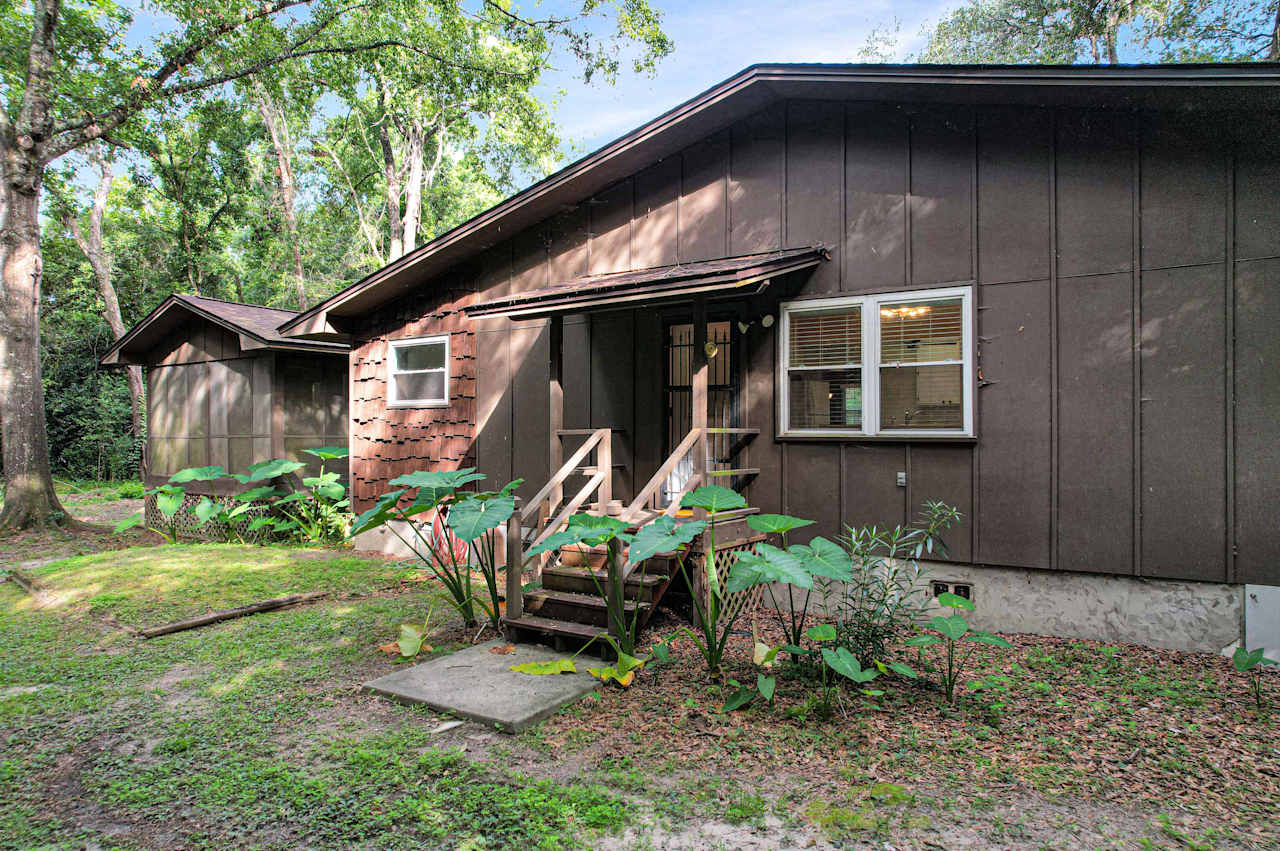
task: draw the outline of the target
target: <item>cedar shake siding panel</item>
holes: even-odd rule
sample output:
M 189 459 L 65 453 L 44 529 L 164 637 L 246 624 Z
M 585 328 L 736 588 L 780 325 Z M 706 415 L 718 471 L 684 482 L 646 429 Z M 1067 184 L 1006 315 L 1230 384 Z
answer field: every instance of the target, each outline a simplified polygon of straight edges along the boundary
M 1224 298 L 1222 265 L 1211 265 L 1147 272 L 1143 274 L 1141 349 L 1141 395 L 1142 555 L 1140 574 L 1177 578 L 1225 581 L 1225 475 Z
M 1051 116 L 1047 111 L 1020 109 L 981 110 L 978 117 L 978 240 L 980 248 L 978 278 L 980 282 L 1007 282 L 1045 279 L 1049 276 Z
M 979 294 L 979 334 L 984 341 L 982 363 L 983 377 L 992 383 L 981 389 L 977 431 L 980 436 L 979 475 L 978 560 L 987 564 L 1050 567 L 1050 460 L 1051 454 L 1049 286 L 1046 281 L 981 287 Z
M 1062 277 L 1128 271 L 1133 268 L 1133 233 L 1134 119 L 1132 115 L 1089 111 L 1063 110 L 1057 116 L 1056 194 L 1057 209 L 1058 273 Z
M 1235 518 L 1237 548 L 1235 581 L 1276 584 L 1275 566 L 1280 563 L 1280 540 L 1275 515 L 1280 502 L 1280 441 L 1276 440 L 1277 414 L 1280 409 L 1280 337 L 1275 330 L 1280 313 L 1280 260 L 1245 261 L 1237 264 L 1235 279 L 1235 428 L 1236 511 Z
M 1071 309 L 1059 311 L 1058 355 L 1059 375 L 1056 413 L 1059 444 L 1058 517 L 1056 528 L 1060 568 L 1069 570 L 1111 573 L 1133 573 L 1133 387 L 1132 278 L 1129 273 L 1065 279 L 1059 283 L 1059 301 Z
M 746 321 L 740 424 L 761 431 L 738 461 L 762 471 L 746 488 L 753 506 L 815 518 L 814 533 L 835 534 L 842 524 L 893 524 L 913 518 L 923 500 L 944 499 L 969 516 L 946 537 L 954 558 L 975 563 L 1178 578 L 1280 582 L 1280 536 L 1266 522 L 1280 476 L 1274 337 L 1280 281 L 1272 265 L 1243 262 L 1280 257 L 1275 200 L 1280 184 L 1276 118 L 1203 113 L 1189 119 L 1152 111 L 790 100 L 775 102 L 628 174 L 611 174 L 604 188 L 539 222 L 514 228 L 474 261 L 363 318 L 352 373 L 358 504 L 401 470 L 469 462 L 469 450 L 492 477 L 547 475 L 545 331 L 522 333 L 506 319 L 465 320 L 447 307 L 476 292 L 485 299 L 569 278 L 821 242 L 833 249 L 833 259 L 812 271 L 773 281 L 762 295 L 724 301 Z M 759 320 L 778 315 L 778 300 L 964 284 L 975 279 L 975 439 L 960 441 L 776 438 L 777 324 L 766 330 Z M 563 318 L 564 427 L 617 426 L 618 498 L 646 480 L 663 460 L 662 316 L 665 304 Z M 447 322 L 478 353 L 448 410 L 386 411 L 383 343 L 391 336 L 415 336 Z M 165 450 L 186 457 L 191 447 L 177 442 Z
M 474 331 L 461 309 L 475 297 L 462 285 L 443 283 L 438 288 L 424 289 L 399 299 L 359 322 L 351 355 L 351 435 L 356 459 L 352 464 L 352 489 L 356 512 L 368 508 L 373 499 L 390 489 L 387 482 L 400 475 L 424 469 L 454 469 L 473 464 L 477 416 L 477 367 Z M 388 340 L 448 334 L 450 355 L 449 406 L 436 408 L 389 408 L 386 403 Z M 505 430 L 509 435 L 509 416 Z
M 883 291 L 902 287 L 906 281 L 906 229 L 908 121 L 902 110 L 879 105 L 853 104 L 847 111 L 845 133 L 845 179 L 844 290 L 855 293 Z

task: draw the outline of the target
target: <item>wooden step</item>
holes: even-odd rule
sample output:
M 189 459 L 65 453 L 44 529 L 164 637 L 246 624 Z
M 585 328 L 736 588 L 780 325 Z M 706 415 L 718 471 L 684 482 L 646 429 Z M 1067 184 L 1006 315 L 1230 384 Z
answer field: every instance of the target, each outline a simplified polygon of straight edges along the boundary
M 540 589 L 526 593 L 524 601 L 525 610 L 540 617 L 561 621 L 589 624 L 603 628 L 608 626 L 607 604 L 603 597 L 595 593 L 586 594 L 573 592 Z M 649 603 L 624 599 L 624 609 L 628 617 L 636 611 L 637 607 L 646 610 L 651 607 Z
M 542 574 L 543 587 L 548 590 L 573 592 L 598 595 L 600 592 L 592 578 L 593 574 L 600 589 L 604 589 L 608 573 L 602 569 L 557 565 L 544 568 Z M 645 602 L 652 602 L 653 596 L 660 586 L 669 581 L 669 576 L 664 572 L 659 573 L 648 569 L 642 574 L 638 568 L 627 580 L 625 594 L 630 599 L 639 599 Z
M 518 618 L 506 619 L 507 624 L 520 630 L 526 630 L 561 637 L 580 640 L 588 640 L 607 632 L 606 628 L 599 626 L 577 622 L 563 621 L 530 614 L 525 614 Z

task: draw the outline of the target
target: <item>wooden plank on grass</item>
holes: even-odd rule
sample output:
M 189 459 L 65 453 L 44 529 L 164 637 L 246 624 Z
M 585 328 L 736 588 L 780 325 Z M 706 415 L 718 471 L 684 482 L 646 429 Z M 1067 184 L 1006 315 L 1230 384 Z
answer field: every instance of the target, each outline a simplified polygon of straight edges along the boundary
M 156 627 L 139 629 L 138 634 L 144 638 L 151 638 L 199 627 L 256 613 L 274 610 L 289 606 L 315 601 L 328 596 L 329 592 L 308 592 L 278 598 L 235 608 L 217 611 Z

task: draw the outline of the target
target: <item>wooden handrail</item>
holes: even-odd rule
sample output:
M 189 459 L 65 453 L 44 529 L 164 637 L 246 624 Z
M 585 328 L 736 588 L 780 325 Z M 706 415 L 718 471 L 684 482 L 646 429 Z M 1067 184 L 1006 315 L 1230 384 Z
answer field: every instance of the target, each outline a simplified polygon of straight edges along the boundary
M 593 431 L 591 435 L 575 453 L 567 459 L 561 467 L 535 496 L 531 498 L 521 513 L 521 519 L 526 520 L 538 511 L 539 507 L 555 488 L 562 485 L 566 479 L 573 475 L 580 462 L 603 440 L 610 436 L 611 428 L 601 428 Z
M 564 507 L 561 511 L 545 528 L 537 537 L 531 546 L 536 546 L 560 529 L 571 516 L 576 513 L 605 478 L 606 474 L 598 471 L 584 486 Z
M 630 522 L 640 510 L 644 508 L 665 482 L 670 474 L 684 457 L 692 451 L 698 441 L 703 439 L 702 429 L 694 429 L 690 431 L 658 470 L 621 514 L 620 519 Z M 699 471 L 694 471 L 696 476 Z

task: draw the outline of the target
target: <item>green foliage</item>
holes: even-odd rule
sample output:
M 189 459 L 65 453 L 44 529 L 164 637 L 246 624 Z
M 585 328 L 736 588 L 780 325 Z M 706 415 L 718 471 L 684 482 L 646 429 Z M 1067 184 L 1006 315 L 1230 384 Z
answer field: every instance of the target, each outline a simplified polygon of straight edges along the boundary
M 426 617 L 422 623 L 404 623 L 400 624 L 396 643 L 401 659 L 412 659 L 418 656 L 424 650 L 428 652 L 434 648 L 425 644 L 427 638 L 433 633 L 434 629 L 431 622 L 434 611 L 434 604 L 428 610 Z
M 889 657 L 892 649 L 913 627 L 930 605 L 924 570 L 918 562 L 925 556 L 945 556 L 947 552 L 943 535 L 962 518 L 957 510 L 940 502 L 925 502 L 918 523 L 887 529 L 872 525 L 859 528 L 847 527 L 842 542 L 851 557 L 852 576 L 838 585 L 824 586 L 823 598 L 833 611 L 840 644 L 855 654 L 864 668 Z
M 514 491 L 523 483 L 522 479 L 514 480 L 497 492 L 472 492 L 459 489 L 486 478 L 472 467 L 451 471 L 419 471 L 397 477 L 389 483 L 399 488 L 383 494 L 374 505 L 354 520 L 350 534 L 354 535 L 383 526 L 402 541 L 447 590 L 453 606 L 469 628 L 477 624 L 476 605 L 483 610 L 488 624 L 496 631 L 500 629 L 501 611 L 498 578 L 497 529 L 505 524 L 515 511 Z M 476 597 L 472 579 L 472 568 L 478 569 L 484 578 L 486 597 Z M 411 519 L 426 512 L 432 515 L 425 524 Z M 401 520 L 408 531 L 408 539 L 392 523 Z M 399 505 L 411 490 L 417 492 L 407 506 Z
M 730 593 L 721 577 L 717 561 L 715 529 L 717 513 L 746 507 L 746 500 L 735 492 L 722 486 L 713 485 L 700 487 L 685 495 L 680 507 L 701 509 L 708 512 L 709 543 L 702 566 L 694 568 L 701 570 L 707 593 L 704 599 L 690 578 L 683 560 L 679 564 L 693 603 L 696 630 L 688 633 L 698 648 L 707 666 L 709 675 L 714 678 L 721 676 L 724 653 L 727 643 L 741 610 L 733 611 L 728 607 Z
M 934 616 L 930 621 L 935 634 L 926 633 L 915 636 L 905 642 L 906 646 L 920 648 L 941 644 L 945 646 L 944 666 L 940 673 L 942 687 L 948 703 L 955 703 L 955 687 L 966 663 L 972 654 L 972 647 L 966 652 L 959 651 L 964 642 L 984 644 L 1010 650 L 1013 646 L 1006 640 L 988 632 L 972 630 L 962 615 L 954 613 L 948 616 Z M 975 608 L 971 600 L 949 593 L 942 593 L 936 598 L 938 605 L 971 611 Z
M 1233 667 L 1237 672 L 1244 673 L 1252 672 L 1250 679 L 1256 705 L 1260 711 L 1263 707 L 1264 703 L 1261 685 L 1260 670 L 1261 664 L 1276 665 L 1280 664 L 1275 661 L 1264 656 L 1264 648 L 1259 648 L 1249 651 L 1242 647 L 1238 647 L 1234 652 L 1232 658 Z
M 1266 0 L 1241 0 L 1229 3 L 1214 3 L 1201 0 L 1151 0 L 1141 3 L 1112 0 L 1085 2 L 1081 0 L 972 0 L 942 18 L 931 33 L 917 61 L 934 63 L 1067 64 L 1075 63 L 1247 61 L 1265 59 L 1273 48 L 1276 8 Z

